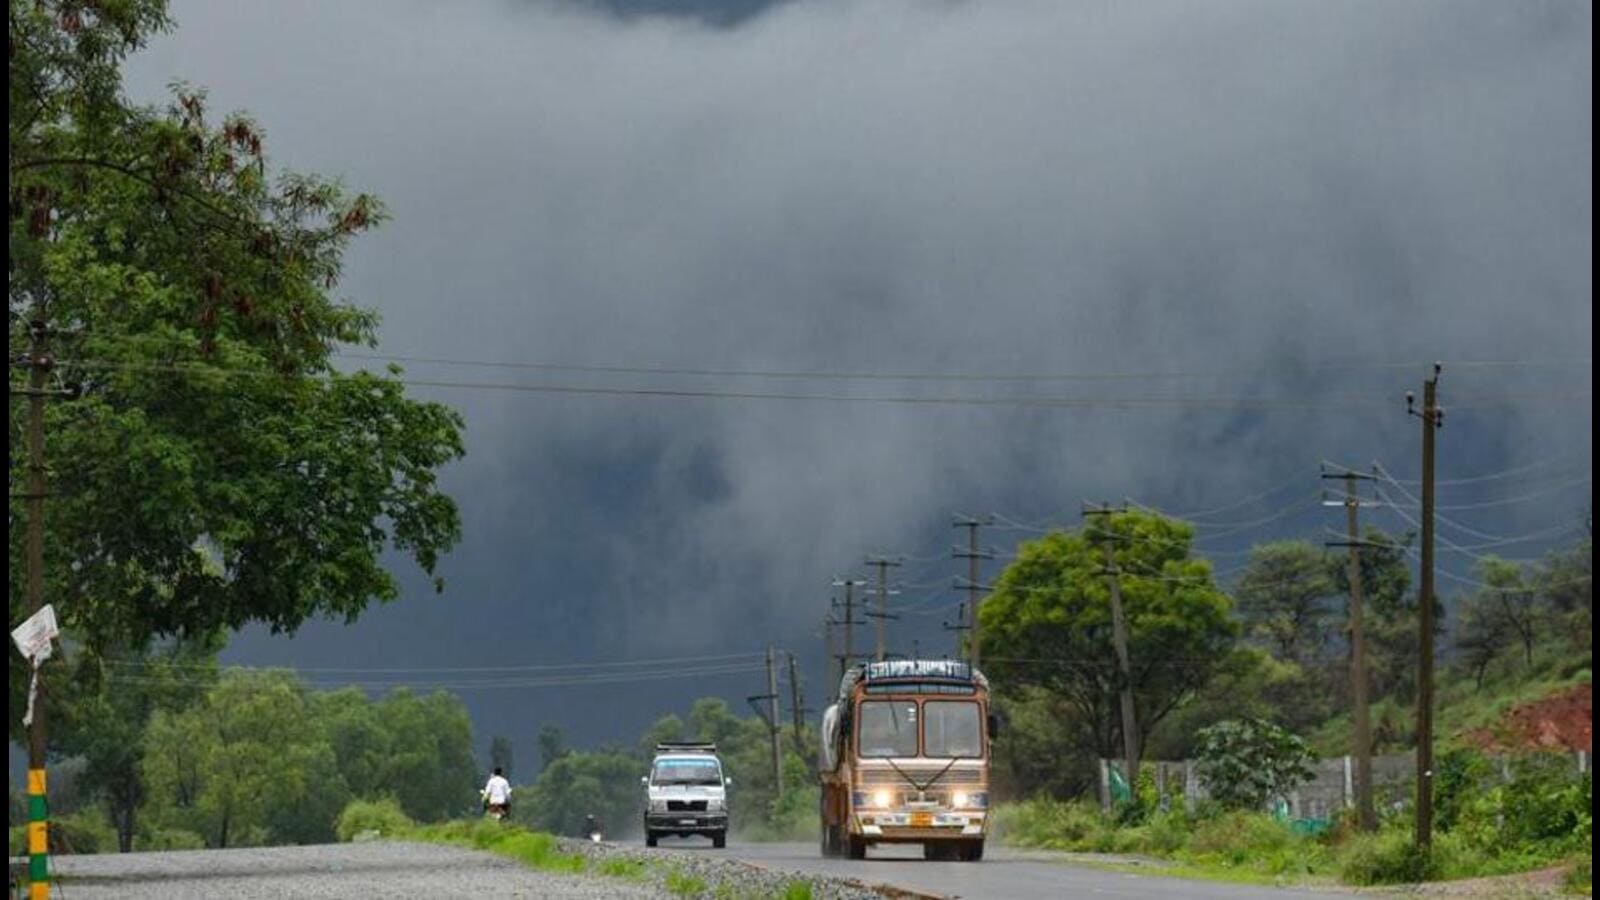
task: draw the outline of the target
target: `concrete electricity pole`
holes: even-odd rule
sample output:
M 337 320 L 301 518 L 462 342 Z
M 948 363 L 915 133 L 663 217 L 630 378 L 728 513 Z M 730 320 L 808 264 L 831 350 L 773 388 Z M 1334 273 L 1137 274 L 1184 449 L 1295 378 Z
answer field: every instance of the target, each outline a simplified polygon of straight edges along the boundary
M 901 559 L 882 556 L 868 556 L 865 561 L 867 565 L 878 567 L 878 610 L 871 616 L 876 619 L 876 659 L 881 662 L 886 659 L 886 620 L 893 617 L 887 610 L 887 602 L 890 591 L 887 582 L 887 570 L 891 567 L 900 567 L 902 563 Z
M 1434 549 L 1435 459 L 1435 433 L 1442 425 L 1443 410 L 1437 405 L 1437 385 L 1442 366 L 1435 362 L 1432 376 L 1424 382 L 1423 408 L 1419 414 L 1414 407 L 1414 394 L 1407 393 L 1407 412 L 1420 418 L 1422 423 L 1421 555 L 1420 568 L 1419 615 L 1420 642 L 1418 689 L 1416 766 L 1417 772 L 1417 791 L 1415 841 L 1419 848 L 1431 846 L 1432 816 L 1432 780 L 1434 632 Z
M 1346 470 L 1338 473 L 1321 473 L 1322 479 L 1344 479 L 1345 495 L 1343 501 L 1324 501 L 1329 505 L 1343 505 L 1346 510 L 1347 540 L 1324 542 L 1331 547 L 1343 546 L 1348 548 L 1347 578 L 1349 582 L 1350 599 L 1348 612 L 1351 646 L 1350 674 L 1352 694 L 1355 768 L 1354 783 L 1359 830 L 1374 831 L 1377 825 L 1372 789 L 1371 735 L 1363 617 L 1363 589 L 1359 550 L 1363 545 L 1358 530 L 1358 510 L 1363 504 L 1356 491 L 1356 481 L 1374 477 Z
M 1126 763 L 1126 777 L 1131 791 L 1136 784 L 1140 754 L 1138 728 L 1135 711 L 1126 623 L 1121 599 L 1119 573 L 1114 556 L 1114 544 L 1120 538 L 1113 530 L 1110 517 L 1127 510 L 1103 505 L 1097 507 L 1086 505 L 1082 514 L 1087 518 L 1101 520 L 1090 540 L 1102 544 L 1105 554 L 1104 574 L 1106 575 L 1110 594 L 1114 646 L 1119 670 L 1121 719 Z
M 965 636 L 957 629 L 958 656 L 960 647 L 965 644 L 968 651 L 963 655 L 973 668 L 977 668 L 980 661 L 981 624 L 979 617 L 984 590 L 979 577 L 979 560 L 995 558 L 993 552 L 979 551 L 978 530 L 981 526 L 993 524 L 992 515 L 981 518 L 956 515 L 952 527 L 968 529 L 968 543 L 965 549 L 958 547 L 952 548 L 952 558 L 968 560 L 968 578 L 964 588 L 968 593 L 968 600 L 963 608 L 966 615 L 959 621 L 968 626 L 968 632 Z

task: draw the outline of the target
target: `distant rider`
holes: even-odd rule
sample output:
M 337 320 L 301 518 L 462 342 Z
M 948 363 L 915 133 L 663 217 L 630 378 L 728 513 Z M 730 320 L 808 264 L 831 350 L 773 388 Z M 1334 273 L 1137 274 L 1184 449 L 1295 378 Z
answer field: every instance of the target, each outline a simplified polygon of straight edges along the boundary
M 512 791 L 511 785 L 503 775 L 502 767 L 495 767 L 492 774 L 481 792 L 482 799 L 489 813 L 504 816 L 509 813 L 509 802 Z

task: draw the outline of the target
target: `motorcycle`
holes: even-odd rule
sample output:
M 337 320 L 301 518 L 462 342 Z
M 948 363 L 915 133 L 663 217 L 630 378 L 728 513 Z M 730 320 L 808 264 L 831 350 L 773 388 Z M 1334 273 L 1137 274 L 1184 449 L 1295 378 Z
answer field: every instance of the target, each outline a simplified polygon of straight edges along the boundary
M 485 817 L 491 821 L 504 822 L 509 814 L 509 804 L 505 803 L 490 803 L 487 794 L 485 793 L 481 795 L 482 806 L 485 811 Z
M 593 816 L 587 816 L 585 826 L 585 836 L 594 843 L 599 843 L 603 842 L 604 838 L 602 829 L 598 819 Z

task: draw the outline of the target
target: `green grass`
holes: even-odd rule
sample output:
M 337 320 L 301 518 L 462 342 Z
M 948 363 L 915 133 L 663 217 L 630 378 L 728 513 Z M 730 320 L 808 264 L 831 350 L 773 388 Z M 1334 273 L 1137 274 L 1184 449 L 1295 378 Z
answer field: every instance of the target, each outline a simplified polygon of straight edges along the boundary
M 684 873 L 682 870 L 674 868 L 666 873 L 665 886 L 668 891 L 676 896 L 689 897 L 700 897 L 706 894 L 709 889 L 707 882 L 702 878 Z
M 720 881 L 714 885 L 667 862 L 616 857 L 592 862 L 582 854 L 561 852 L 559 841 L 550 834 L 525 830 L 521 826 L 478 820 L 464 820 L 428 825 L 417 825 L 385 836 L 391 838 L 449 845 L 480 850 L 515 860 L 533 869 L 563 874 L 586 874 L 642 883 L 654 882 L 673 895 L 682 897 L 749 898 L 788 900 L 810 900 L 813 891 L 809 882 L 799 880 L 787 883 L 780 893 L 754 894 L 732 881 Z

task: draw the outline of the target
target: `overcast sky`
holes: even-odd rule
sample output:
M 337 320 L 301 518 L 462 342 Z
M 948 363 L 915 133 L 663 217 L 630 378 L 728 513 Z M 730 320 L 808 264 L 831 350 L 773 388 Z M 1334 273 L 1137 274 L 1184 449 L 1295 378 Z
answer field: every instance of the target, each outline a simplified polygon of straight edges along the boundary
M 859 574 L 865 552 L 907 554 L 891 649 L 948 649 L 951 512 L 999 512 L 1014 522 L 1076 521 L 1080 500 L 1130 497 L 1178 511 L 1217 507 L 1278 488 L 1221 516 L 1202 545 L 1226 571 L 1250 543 L 1278 535 L 1318 538 L 1343 517 L 1315 506 L 1318 461 L 1382 462 L 1401 479 L 1417 477 L 1418 429 L 1402 400 L 1443 359 L 1440 473 L 1457 477 L 1535 465 L 1506 479 L 1441 488 L 1441 503 L 1514 502 L 1453 512 L 1457 522 L 1498 537 L 1579 524 L 1590 503 L 1592 404 L 1592 13 L 1587 2 L 1003 2 L 598 0 L 593 4 L 506 0 L 228 3 L 176 2 L 177 29 L 130 62 L 129 91 L 156 102 L 174 78 L 210 88 L 213 109 L 248 109 L 266 126 L 273 163 L 333 175 L 384 198 L 395 219 L 352 250 L 342 293 L 383 313 L 381 353 L 464 361 L 829 374 L 1190 374 L 1157 379 L 937 380 L 580 372 L 407 363 L 408 376 L 433 381 L 890 399 L 982 398 L 983 404 L 552 394 L 491 387 L 414 389 L 466 414 L 468 457 L 445 474 L 465 521 L 441 597 L 403 563 L 404 597 L 351 626 L 315 623 L 293 638 L 250 632 L 235 639 L 229 660 L 310 668 L 523 666 L 757 652 L 767 640 L 798 652 L 814 682 L 821 670 L 820 626 L 833 576 Z M 538 725 L 554 720 L 582 742 L 632 738 L 650 718 L 711 692 L 742 702 L 762 689 L 758 674 L 742 673 L 579 688 L 504 686 L 464 691 L 481 734 L 509 733 L 527 760 Z M 1007 551 L 1032 532 L 993 529 L 983 539 Z M 1023 406 L 988 401 L 1022 396 L 1071 402 Z M 1548 548 L 1538 541 L 1499 548 L 1516 557 Z M 1441 556 L 1460 575 L 1471 559 Z

